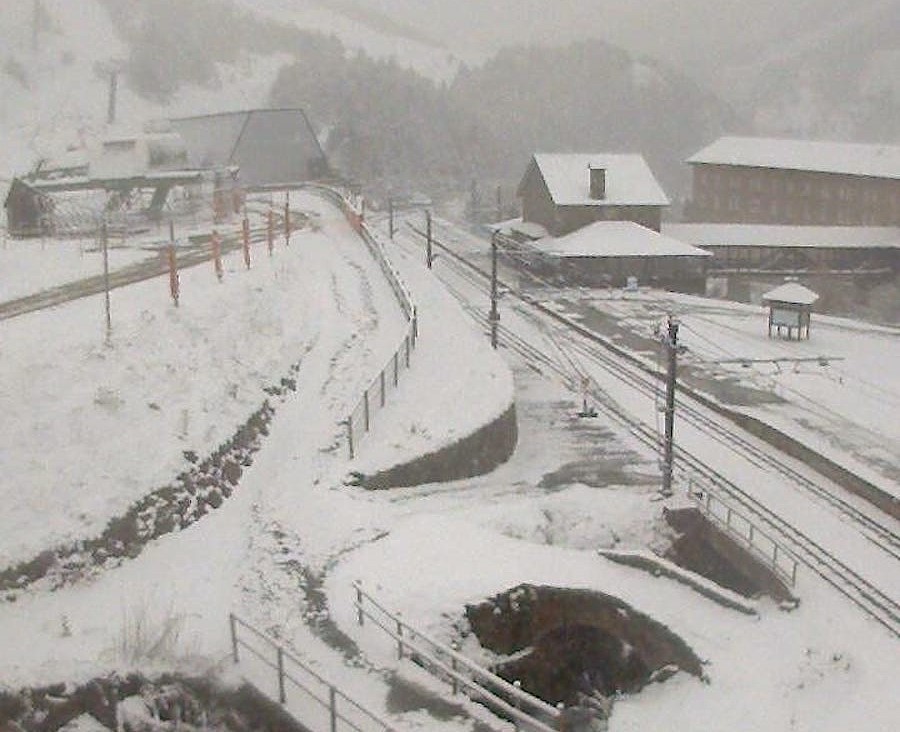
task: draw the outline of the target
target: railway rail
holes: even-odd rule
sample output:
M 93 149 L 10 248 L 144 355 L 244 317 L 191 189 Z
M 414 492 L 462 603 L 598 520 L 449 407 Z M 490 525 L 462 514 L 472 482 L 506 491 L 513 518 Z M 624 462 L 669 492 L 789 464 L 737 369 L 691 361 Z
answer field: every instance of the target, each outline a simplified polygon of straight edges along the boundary
M 577 391 L 585 377 L 589 379 L 591 396 L 597 407 L 651 449 L 658 452 L 662 444 L 657 430 L 632 416 L 608 396 L 577 361 L 587 357 L 596 366 L 612 373 L 645 395 L 656 395 L 659 388 L 658 376 L 648 369 L 611 351 L 605 340 L 598 336 L 591 340 L 583 327 L 567 327 L 564 319 L 535 299 L 504 284 L 502 288 L 526 306 L 518 311 L 547 333 L 559 352 L 551 356 L 502 324 L 498 328 L 499 344 L 518 354 L 533 369 L 542 373 L 550 372 Z M 689 478 L 694 487 L 728 497 L 785 541 L 796 559 L 863 610 L 893 635 L 900 638 L 900 605 L 819 543 L 799 530 L 704 461 L 682 448 L 675 447 L 675 472 L 683 483 Z M 866 539 L 894 559 L 900 559 L 900 537 L 888 527 L 804 475 L 788 462 L 755 445 L 752 439 L 740 434 L 738 428 L 726 430 L 688 398 L 679 400 L 679 414 L 698 429 L 739 454 L 756 467 L 775 471 L 849 519 Z M 490 274 L 452 249 L 445 241 L 432 237 L 433 246 L 446 255 L 444 261 L 460 278 L 487 293 Z M 487 313 L 472 305 L 468 296 L 445 278 L 444 283 L 469 314 L 485 329 L 490 327 Z M 556 325 L 555 333 L 549 330 L 548 320 Z M 424 236 L 424 232 L 410 226 L 417 235 Z

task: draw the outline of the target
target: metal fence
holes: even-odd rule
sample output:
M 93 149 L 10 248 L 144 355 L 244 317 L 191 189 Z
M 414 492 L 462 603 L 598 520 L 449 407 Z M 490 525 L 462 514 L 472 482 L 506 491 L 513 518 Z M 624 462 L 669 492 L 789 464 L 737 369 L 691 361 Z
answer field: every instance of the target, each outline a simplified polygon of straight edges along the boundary
M 258 665 L 274 673 L 273 680 L 279 702 L 285 705 L 288 701 L 288 692 L 290 687 L 292 707 L 304 709 L 298 716 L 300 721 L 317 731 L 341 732 L 354 730 L 358 732 L 394 732 L 394 728 L 345 694 L 276 642 L 250 624 L 231 613 L 229 617 L 234 664 L 240 663 L 245 652 L 250 658 L 242 662 L 251 667 L 253 660 Z
M 440 643 L 406 623 L 397 615 L 387 610 L 365 591 L 359 583 L 354 583 L 355 605 L 359 625 L 364 626 L 366 619 L 396 642 L 398 659 L 409 658 L 440 680 L 450 684 L 453 694 L 461 693 L 473 700 L 481 703 L 512 722 L 517 730 L 526 730 L 538 732 L 556 732 L 563 727 L 563 714 L 562 710 L 522 690 L 519 684 L 510 682 L 479 666 L 457 651 Z
M 376 413 L 386 406 L 389 395 L 398 389 L 402 375 L 411 368 L 412 354 L 418 343 L 418 318 L 417 309 L 408 289 L 387 255 L 384 245 L 377 234 L 367 226 L 362 216 L 348 197 L 335 189 L 323 186 L 308 186 L 323 194 L 341 208 L 348 221 L 364 242 L 387 280 L 407 320 L 407 326 L 400 342 L 385 364 L 365 389 L 345 420 L 348 450 L 351 460 L 355 455 L 360 441 L 372 428 Z
M 758 527 L 748 518 L 728 503 L 714 494 L 707 486 L 697 492 L 692 488 L 688 490 L 688 495 L 705 516 L 757 556 L 778 576 L 793 587 L 796 583 L 798 563 L 790 551 L 781 546 L 771 535 Z

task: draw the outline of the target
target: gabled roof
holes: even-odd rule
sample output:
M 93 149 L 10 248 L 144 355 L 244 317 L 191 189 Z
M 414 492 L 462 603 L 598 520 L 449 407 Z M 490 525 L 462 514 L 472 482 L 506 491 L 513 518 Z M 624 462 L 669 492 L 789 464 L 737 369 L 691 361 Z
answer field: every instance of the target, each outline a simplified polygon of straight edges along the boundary
M 172 128 L 183 137 L 187 146 L 189 163 L 193 167 L 209 169 L 239 166 L 242 184 L 252 187 L 296 183 L 319 177 L 326 162 L 325 155 L 304 112 L 300 109 L 258 109 L 175 119 L 171 120 Z
M 577 153 L 573 154 L 558 154 L 538 153 L 533 156 L 533 161 L 523 179 L 523 184 L 534 165 L 543 177 L 554 203 L 559 206 L 669 206 L 669 200 L 640 154 Z M 590 167 L 606 169 L 606 189 L 604 199 L 591 199 L 590 194 L 590 176 L 589 171 Z
M 696 246 L 707 247 L 777 247 L 839 249 L 900 249 L 900 227 L 775 225 L 754 224 L 684 223 L 663 223 L 662 227 L 664 233 Z
M 896 179 L 900 177 L 900 146 L 766 138 L 723 136 L 691 157 L 687 162 L 693 164 L 697 163 L 821 172 Z
M 819 295 L 802 285 L 796 282 L 788 282 L 773 289 L 762 295 L 763 302 L 779 302 L 802 305 L 811 305 L 819 299 Z
M 710 253 L 654 231 L 631 221 L 598 221 L 559 238 L 547 237 L 534 243 L 544 253 L 562 257 L 630 257 L 677 256 L 700 257 L 712 256 Z

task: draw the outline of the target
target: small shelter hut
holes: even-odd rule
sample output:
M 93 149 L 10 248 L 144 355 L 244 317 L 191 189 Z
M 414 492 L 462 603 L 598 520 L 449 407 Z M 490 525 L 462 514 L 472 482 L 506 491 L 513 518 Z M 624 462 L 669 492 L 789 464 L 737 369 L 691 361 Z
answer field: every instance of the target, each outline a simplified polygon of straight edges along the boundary
M 779 337 L 786 328 L 788 340 L 792 339 L 795 329 L 798 340 L 809 337 L 810 320 L 812 305 L 819 299 L 819 295 L 797 282 L 788 282 L 765 293 L 762 297 L 763 303 L 769 305 L 768 330 L 768 337 L 772 337 L 773 325 L 776 329 Z

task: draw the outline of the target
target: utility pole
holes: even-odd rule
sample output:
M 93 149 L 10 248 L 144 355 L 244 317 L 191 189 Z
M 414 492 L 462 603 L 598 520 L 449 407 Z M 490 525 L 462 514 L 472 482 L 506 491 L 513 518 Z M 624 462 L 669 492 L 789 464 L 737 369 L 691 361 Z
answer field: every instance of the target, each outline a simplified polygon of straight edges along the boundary
M 389 223 L 389 238 L 393 240 L 395 231 L 394 214 L 394 204 L 393 197 L 389 197 L 388 201 Z
M 432 216 L 430 210 L 426 209 L 426 263 L 428 269 L 432 269 L 433 263 L 432 234 Z
M 665 435 L 663 465 L 663 479 L 661 492 L 663 496 L 672 496 L 672 488 L 674 449 L 674 432 L 675 398 L 677 374 L 677 355 L 678 351 L 677 338 L 679 324 L 676 318 L 669 316 L 667 323 L 667 331 L 662 338 L 662 342 L 667 354 L 666 400 L 665 411 Z
M 489 317 L 491 328 L 491 342 L 492 348 L 497 349 L 498 345 L 498 323 L 500 318 L 498 310 L 498 285 L 497 278 L 498 240 L 499 232 L 495 230 L 492 234 L 491 241 L 491 307 Z
M 110 282 L 109 275 L 108 240 L 108 228 L 105 218 L 101 226 L 101 242 L 103 257 L 104 281 L 105 303 L 106 329 L 106 342 L 109 343 L 111 332 Z

